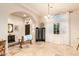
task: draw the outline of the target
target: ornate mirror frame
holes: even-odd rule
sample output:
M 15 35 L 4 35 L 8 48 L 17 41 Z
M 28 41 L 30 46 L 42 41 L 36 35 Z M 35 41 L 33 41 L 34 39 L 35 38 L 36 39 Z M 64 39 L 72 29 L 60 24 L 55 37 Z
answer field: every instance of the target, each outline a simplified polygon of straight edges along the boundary
M 13 31 L 13 24 L 8 24 L 8 33 L 12 33 Z

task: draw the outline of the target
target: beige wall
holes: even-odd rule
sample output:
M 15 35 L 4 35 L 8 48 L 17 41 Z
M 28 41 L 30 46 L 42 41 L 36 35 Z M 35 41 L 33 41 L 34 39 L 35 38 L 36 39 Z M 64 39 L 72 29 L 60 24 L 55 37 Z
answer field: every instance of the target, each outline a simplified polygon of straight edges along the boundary
M 26 8 L 24 8 L 17 4 L 12 4 L 14 3 L 10 4 L 12 3 L 9 4 L 5 3 L 1 4 L 0 5 L 0 37 L 4 39 L 7 39 L 8 31 L 7 29 L 8 25 L 7 27 L 8 23 L 9 15 L 14 12 L 19 12 L 19 11 L 28 13 L 29 14 L 33 17 L 34 22 L 35 26 L 38 26 L 38 22 L 39 24 L 38 20 L 38 18 L 39 20 L 38 15 L 35 14 L 30 11 Z
M 8 33 L 8 35 L 11 34 L 11 35 L 15 35 L 15 41 L 19 41 L 17 40 L 20 39 L 23 35 L 24 37 L 24 31 L 25 33 L 24 29 L 26 29 L 24 27 L 25 23 L 24 25 L 24 20 L 20 18 L 12 16 L 10 16 L 8 20 L 8 24 L 13 24 L 13 32 L 12 33 Z M 16 30 L 15 28 L 17 25 L 18 29 Z
M 68 24 L 68 27 L 67 27 L 69 30 L 68 30 L 68 32 L 67 32 L 68 35 L 66 36 L 63 34 L 63 35 L 59 35 L 59 36 L 53 35 L 53 34 L 50 34 L 47 32 L 47 34 L 46 35 L 48 35 L 46 36 L 47 38 L 46 38 L 47 42 L 55 42 L 55 43 L 61 43 L 61 42 L 64 43 L 64 42 L 66 43 L 68 41 L 69 44 L 71 44 L 71 46 L 76 47 L 79 42 L 79 10 L 75 10 L 75 11 L 73 11 L 73 13 L 67 13 L 67 19 L 68 19 L 68 22 L 69 24 Z M 46 26 L 47 25 L 46 28 L 48 28 L 48 27 L 51 24 L 52 25 L 53 21 L 48 21 L 46 22 L 46 19 L 44 19 L 43 17 L 39 19 L 41 19 L 41 22 L 44 22 Z M 69 38 L 68 40 L 66 39 L 67 37 Z M 49 38 L 51 38 L 49 39 Z M 57 38 L 59 38 L 57 39 Z M 70 22 L 69 22 L 70 21 Z M 52 23 L 51 22 L 52 22 Z M 68 28 L 69 27 L 69 28 Z M 47 29 L 46 29 L 47 30 Z M 69 34 L 70 33 L 70 34 Z M 48 36 L 49 36 L 49 37 Z M 64 36 L 65 36 L 65 37 Z M 69 36 L 69 37 L 68 36 Z
M 11 35 L 15 35 L 15 41 L 18 42 L 18 38 L 19 39 L 23 36 L 25 35 L 25 20 L 18 17 L 12 16 L 10 16 L 8 20 L 8 24 L 13 24 L 13 32 L 12 33 L 8 33 L 8 35 L 11 34 Z M 30 33 L 33 37 L 33 42 L 35 39 L 34 40 L 35 36 L 35 25 L 32 19 L 31 20 L 29 24 L 30 24 Z M 15 30 L 15 26 L 18 26 L 18 30 Z
M 64 15 L 61 17 L 64 17 L 64 21 L 62 22 L 61 20 L 60 25 L 61 29 L 59 30 L 61 30 L 63 26 L 63 31 L 60 31 L 61 33 L 57 35 L 53 33 L 53 25 L 55 22 L 55 20 L 53 18 L 51 19 L 52 18 L 48 19 L 47 19 L 43 17 L 39 19 L 41 19 L 41 23 L 42 21 L 45 25 L 46 31 L 46 41 L 49 42 L 60 44 L 64 44 L 69 45 L 69 21 L 68 23 L 69 19 L 68 16 L 69 18 L 69 13 L 68 12 L 66 13 L 61 14 Z M 61 26 L 62 26 L 62 27 L 61 28 Z M 66 32 L 63 32 L 64 31 Z
M 9 16 L 8 15 L 10 15 L 10 13 L 16 12 L 16 11 L 23 11 L 29 13 L 30 15 L 33 16 L 34 19 L 35 20 L 35 23 L 34 24 L 35 24 L 35 26 L 38 26 L 40 22 L 41 23 L 42 22 L 42 19 L 45 24 L 46 22 L 44 21 L 45 19 L 44 19 L 40 17 L 38 15 L 36 15 L 29 11 L 30 10 L 25 9 L 16 4 L 0 4 L 0 38 L 2 38 L 7 40 L 7 36 L 8 36 L 8 30 L 7 31 L 8 19 L 9 19 Z M 71 15 L 70 15 L 70 20 L 71 20 L 71 44 L 72 46 L 76 46 L 78 42 L 78 39 L 77 38 L 79 38 L 79 11 L 78 10 L 73 12 L 73 13 L 71 13 Z M 48 38 L 48 39 L 46 38 L 49 41 L 49 40 L 54 40 L 54 38 L 53 38 L 54 36 L 51 35 L 49 36 L 50 37 L 50 39 Z M 20 22 L 18 22 L 16 25 L 18 25 L 21 22 L 22 23 L 21 21 L 23 20 L 20 20 Z M 55 40 L 59 42 L 61 39 L 59 39 L 59 41 L 57 40 Z M 18 20 L 15 20 L 15 21 L 18 21 Z M 62 37 L 62 36 L 59 36 L 59 37 Z M 68 40 L 64 38 L 65 40 Z M 63 42 L 65 42 L 64 40 Z M 14 20 L 12 22 L 13 22 Z M 38 20 L 40 20 L 38 21 Z M 41 21 L 39 22 L 39 21 Z M 12 19 L 12 18 L 11 19 Z M 49 24 L 49 23 L 48 23 Z M 20 32 L 21 33 L 21 32 Z M 53 42 L 53 41 L 52 42 Z
M 74 12 L 70 14 L 71 24 L 71 45 L 75 47 L 76 47 L 79 41 L 78 37 L 79 39 L 79 11 L 78 10 L 76 11 L 72 11 Z
M 7 28 L 8 20 L 7 17 L 8 19 L 8 15 L 7 12 L 3 9 L 5 8 L 2 8 L 1 4 L 0 7 L 0 38 L 4 39 L 5 40 L 7 40 L 7 35 L 8 33 Z M 1 40 L 2 39 L 0 39 L 0 40 Z
M 7 38 L 8 32 L 8 26 L 7 28 L 8 22 L 8 15 L 4 8 L 4 6 L 0 5 L 0 38 L 1 38 L 0 40 L 4 39 L 2 40 L 6 40 L 6 51 L 7 49 L 7 40 L 8 36 Z M 6 53 L 8 52 L 7 50 Z
M 39 16 L 35 14 L 30 11 L 29 10 L 22 7 L 16 4 L 10 3 L 11 4 L 6 3 L 2 3 L 1 5 L 0 3 L 0 38 L 1 38 L 5 40 L 9 39 L 8 38 L 8 20 L 10 16 L 9 15 L 14 12 L 19 12 L 19 11 L 28 13 L 29 14 L 32 16 L 35 24 L 35 25 L 39 26 L 38 25 L 39 22 L 36 20 L 40 19 L 37 17 Z M 6 40 L 6 42 L 6 49 L 7 51 L 7 47 L 8 45 Z M 8 51 L 5 52 L 8 53 Z M 16 21 L 17 21 L 17 20 L 16 19 Z M 19 23 L 18 22 L 18 24 L 19 24 Z M 0 39 L 0 40 L 1 40 L 2 39 Z
M 3 12 L 0 12 L 0 39 L 1 37 L 0 41 L 2 38 L 3 40 L 7 40 L 7 32 L 8 34 L 7 29 L 7 25 L 8 23 L 6 18 L 8 17 L 6 15 L 3 15 Z M 4 17 L 5 16 L 5 19 Z

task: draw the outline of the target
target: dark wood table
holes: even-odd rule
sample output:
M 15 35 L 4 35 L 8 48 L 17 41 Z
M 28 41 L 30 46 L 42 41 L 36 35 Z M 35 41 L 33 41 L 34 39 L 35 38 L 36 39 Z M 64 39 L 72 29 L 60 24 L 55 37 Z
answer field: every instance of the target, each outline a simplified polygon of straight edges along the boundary
M 79 45 L 78 43 L 76 50 L 78 50 L 79 46 Z
M 78 42 L 76 50 L 78 50 L 79 48 L 79 38 L 77 38 L 78 40 Z
M 6 40 L 2 40 L 1 42 L 0 40 L 0 56 L 5 56 L 5 48 Z

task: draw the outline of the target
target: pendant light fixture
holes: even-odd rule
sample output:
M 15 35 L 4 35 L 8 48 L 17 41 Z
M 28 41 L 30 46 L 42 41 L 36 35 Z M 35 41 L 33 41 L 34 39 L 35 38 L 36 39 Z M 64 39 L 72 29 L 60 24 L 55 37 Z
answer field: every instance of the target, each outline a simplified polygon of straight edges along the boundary
M 48 2 L 47 8 L 48 6 L 48 15 L 44 17 L 47 19 L 50 19 L 51 18 L 50 9 L 54 7 L 51 7 L 49 3 Z

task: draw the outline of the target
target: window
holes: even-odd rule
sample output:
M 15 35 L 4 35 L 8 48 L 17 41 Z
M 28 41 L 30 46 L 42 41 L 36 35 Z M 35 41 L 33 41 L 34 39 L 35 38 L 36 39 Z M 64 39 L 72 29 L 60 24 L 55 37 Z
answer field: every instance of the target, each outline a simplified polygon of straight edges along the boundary
M 60 29 L 60 24 L 59 23 L 55 23 L 53 29 L 54 27 L 54 34 L 59 34 L 60 32 L 59 27 Z

